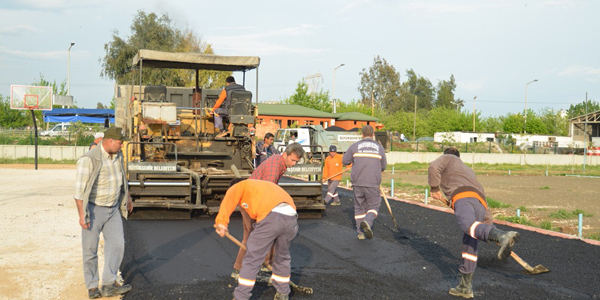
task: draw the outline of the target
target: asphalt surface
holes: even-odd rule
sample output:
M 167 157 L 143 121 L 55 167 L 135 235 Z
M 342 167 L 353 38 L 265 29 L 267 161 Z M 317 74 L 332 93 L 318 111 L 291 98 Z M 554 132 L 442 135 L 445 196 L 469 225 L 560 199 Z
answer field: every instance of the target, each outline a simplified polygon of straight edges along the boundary
M 299 285 L 314 288 L 314 295 L 306 295 L 292 291 L 290 299 L 462 299 L 448 295 L 448 289 L 457 285 L 459 281 L 458 268 L 462 234 L 455 222 L 454 215 L 401 202 L 389 201 L 402 233 L 396 231 L 384 201 L 373 229 L 375 237 L 371 240 L 357 240 L 354 227 L 352 191 L 339 190 L 343 205 L 335 207 L 328 206 L 323 219 L 299 219 L 299 234 L 291 243 L 292 265 L 292 281 Z M 214 217 L 198 217 L 188 220 L 130 220 L 125 223 L 126 245 L 125 256 L 121 269 L 125 281 L 134 287 L 123 299 L 231 299 L 236 283 L 230 276 L 238 247 L 226 238 L 220 238 L 213 230 Z M 496 257 L 498 246 L 481 242 L 479 248 L 478 266 L 473 279 L 475 298 L 498 299 L 600 299 L 600 247 L 577 240 L 560 238 L 518 229 L 522 236 L 513 250 L 533 267 L 541 263 L 552 272 L 538 275 L 526 275 L 523 268 L 513 260 L 499 261 Z M 258 282 L 253 291 L 253 299 L 273 299 L 276 289 Z M 234 215 L 229 228 L 232 235 L 242 239 L 241 217 Z M 500 230 L 508 230 L 512 228 L 499 225 Z

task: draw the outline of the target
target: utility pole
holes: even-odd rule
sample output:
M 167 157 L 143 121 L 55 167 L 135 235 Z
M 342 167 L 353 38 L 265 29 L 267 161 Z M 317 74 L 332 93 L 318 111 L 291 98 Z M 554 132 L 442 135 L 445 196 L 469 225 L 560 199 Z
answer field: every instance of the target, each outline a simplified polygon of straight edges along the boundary
M 473 100 L 473 132 L 477 132 L 475 130 L 475 114 L 476 116 L 475 111 L 476 113 L 475 108 L 475 101 L 477 98 L 477 96 L 475 96 Z
M 587 148 L 587 122 L 588 118 L 587 113 L 588 115 L 587 106 L 587 101 L 588 103 L 587 97 L 587 93 L 586 91 L 585 108 L 585 112 L 584 139 L 584 143 L 583 170 L 584 175 L 585 173 L 586 162 Z
M 415 95 L 414 115 L 413 133 L 413 141 L 416 141 L 416 122 L 417 104 L 417 95 Z
M 373 89 L 371 92 L 371 100 L 372 114 L 370 115 L 374 116 L 374 104 Z

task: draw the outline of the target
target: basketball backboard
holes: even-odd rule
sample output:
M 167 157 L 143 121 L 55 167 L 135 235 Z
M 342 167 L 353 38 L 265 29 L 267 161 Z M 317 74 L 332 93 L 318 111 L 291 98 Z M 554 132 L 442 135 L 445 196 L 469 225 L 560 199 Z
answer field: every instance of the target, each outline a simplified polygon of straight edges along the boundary
M 11 109 L 41 110 L 52 110 L 53 100 L 53 91 L 52 87 L 44 86 L 33 86 L 11 85 Z

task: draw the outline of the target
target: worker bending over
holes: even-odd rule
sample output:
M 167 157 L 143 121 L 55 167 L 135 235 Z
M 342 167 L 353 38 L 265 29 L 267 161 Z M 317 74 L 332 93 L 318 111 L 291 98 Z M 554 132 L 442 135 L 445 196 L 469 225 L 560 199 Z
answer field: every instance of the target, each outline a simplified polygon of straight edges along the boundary
M 498 259 L 503 260 L 510 256 L 512 248 L 519 238 L 519 233 L 512 231 L 507 232 L 497 229 L 493 224 L 493 219 L 489 210 L 483 188 L 476 178 L 474 171 L 462 162 L 458 149 L 452 147 L 445 149 L 444 154 L 431 163 L 428 170 L 428 180 L 433 198 L 444 201 L 453 209 L 458 225 L 463 231 L 462 259 L 459 269 L 461 279 L 458 286 L 449 290 L 451 295 L 467 298 L 473 298 L 472 282 L 473 274 L 477 265 L 477 256 L 478 240 L 497 242 L 501 248 L 497 255 Z M 446 197 L 442 197 L 442 191 Z
M 272 284 L 277 290 L 275 300 L 288 300 L 290 291 L 291 259 L 289 248 L 291 241 L 296 235 L 298 230 L 296 207 L 290 195 L 276 184 L 268 181 L 236 178 L 232 182 L 221 204 L 215 223 L 216 232 L 222 237 L 228 232 L 229 217 L 238 205 L 253 219 L 257 220 L 246 244 L 247 249 L 243 261 L 238 280 L 238 285 L 234 291 L 234 299 L 239 300 L 249 299 L 259 270 L 270 248 L 274 245 L 275 253 L 273 260 Z

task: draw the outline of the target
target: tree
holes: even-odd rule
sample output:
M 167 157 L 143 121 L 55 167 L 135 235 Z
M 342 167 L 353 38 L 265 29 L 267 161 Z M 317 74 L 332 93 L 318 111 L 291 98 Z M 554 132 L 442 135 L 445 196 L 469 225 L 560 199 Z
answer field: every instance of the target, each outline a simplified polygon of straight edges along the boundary
M 401 109 L 405 111 L 414 111 L 414 97 L 417 96 L 417 108 L 429 110 L 433 107 L 433 103 L 435 91 L 430 81 L 426 78 L 419 75 L 412 69 L 406 71 L 406 76 L 407 80 L 402 84 L 401 95 Z
M 375 105 L 391 113 L 399 110 L 401 106 L 400 103 L 400 91 L 401 87 L 400 80 L 400 76 L 393 66 L 388 64 L 387 61 L 378 56 L 373 59 L 373 64 L 368 70 L 364 69 L 360 72 L 361 80 L 358 90 L 361 95 L 361 100 L 363 104 L 370 106 L 372 96 L 374 99 Z
M 172 52 L 192 52 L 210 54 L 214 54 L 211 45 L 204 42 L 192 31 L 188 29 L 182 30 L 173 27 L 167 14 L 159 16 L 154 13 L 147 14 L 139 10 L 131 25 L 131 34 L 127 40 L 118 36 L 118 31 L 114 30 L 112 40 L 104 45 L 105 55 L 101 60 L 102 68 L 101 77 L 115 80 L 119 84 L 131 84 L 138 74 L 132 70 L 132 61 L 139 49 L 145 49 Z M 195 86 L 195 70 L 157 69 L 145 69 L 141 85 L 154 84 L 160 84 L 170 86 Z M 199 84 L 201 88 L 218 88 L 225 86 L 225 79 L 232 72 L 199 71 Z
M 22 110 L 11 109 L 9 96 L 4 97 L 0 94 L 0 127 L 9 128 L 16 128 L 25 126 L 31 124 L 32 120 L 28 111 Z
M 557 111 L 548 107 L 541 110 L 540 121 L 546 129 L 547 134 L 553 135 L 566 136 L 568 135 L 568 129 L 569 123 L 567 118 L 562 116 L 562 111 Z
M 454 92 L 456 88 L 456 84 L 455 79 L 452 74 L 449 81 L 444 80 L 439 82 L 437 88 L 437 97 L 435 103 L 435 107 L 453 108 L 457 108 L 459 103 L 461 105 L 465 102 L 459 99 L 454 99 Z
M 332 107 L 328 92 L 323 92 L 322 90 L 316 93 L 308 94 L 308 85 L 302 81 L 299 81 L 295 93 L 288 98 L 284 99 L 282 102 L 286 104 L 294 104 L 326 112 L 332 112 Z
M 587 111 L 586 108 L 586 101 L 584 101 L 580 103 L 574 105 L 572 104 L 567 111 L 567 118 L 570 119 L 578 116 L 582 116 L 586 114 L 586 113 L 595 112 L 600 110 L 600 104 L 597 102 L 592 100 L 592 99 L 588 99 L 590 100 L 587 100 Z
M 98 102 L 97 105 L 97 107 L 95 108 L 99 109 L 103 109 L 108 108 L 100 102 Z

